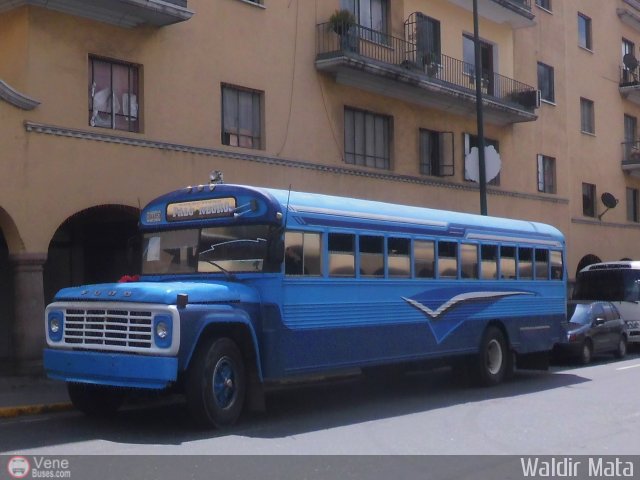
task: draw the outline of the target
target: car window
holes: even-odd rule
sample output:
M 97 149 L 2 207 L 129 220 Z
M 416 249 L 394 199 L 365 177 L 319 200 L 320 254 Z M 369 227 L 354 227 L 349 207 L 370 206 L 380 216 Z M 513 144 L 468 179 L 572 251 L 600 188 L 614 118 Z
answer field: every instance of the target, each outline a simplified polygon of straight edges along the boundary
M 604 305 L 605 316 L 608 321 L 615 320 L 619 319 L 620 317 L 618 311 L 611 305 Z

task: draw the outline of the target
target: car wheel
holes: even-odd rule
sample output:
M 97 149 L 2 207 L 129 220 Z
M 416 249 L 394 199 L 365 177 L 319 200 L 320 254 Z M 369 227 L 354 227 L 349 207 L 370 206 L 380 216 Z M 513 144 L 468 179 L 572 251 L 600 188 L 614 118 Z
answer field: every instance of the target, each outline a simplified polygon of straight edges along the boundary
M 187 403 L 191 414 L 198 424 L 207 427 L 223 427 L 231 425 L 236 422 L 242 411 L 245 397 L 246 385 L 245 369 L 241 353 L 235 343 L 229 338 L 213 338 L 199 347 L 189 368 L 186 381 L 186 391 Z
M 580 359 L 582 364 L 585 365 L 590 363 L 592 359 L 593 353 L 593 346 L 591 341 L 587 339 L 588 340 L 585 340 L 582 346 L 581 355 Z
M 625 357 L 627 353 L 627 340 L 625 336 L 624 335 L 620 335 L 618 346 L 614 354 L 616 358 L 621 359 Z
M 108 417 L 114 415 L 123 403 L 126 395 L 125 390 L 116 388 L 90 384 L 76 383 L 68 383 L 67 388 L 70 399 L 74 407 L 88 416 L 95 417 Z

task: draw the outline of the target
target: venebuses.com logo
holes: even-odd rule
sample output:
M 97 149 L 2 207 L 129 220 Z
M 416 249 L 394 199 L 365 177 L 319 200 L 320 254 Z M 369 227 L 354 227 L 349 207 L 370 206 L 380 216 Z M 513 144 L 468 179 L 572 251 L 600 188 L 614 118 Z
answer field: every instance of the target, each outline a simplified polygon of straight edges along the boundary
M 15 456 L 10 458 L 7 465 L 7 469 L 9 474 L 12 478 L 21 479 L 27 477 L 31 469 L 30 463 L 25 457 L 19 456 Z

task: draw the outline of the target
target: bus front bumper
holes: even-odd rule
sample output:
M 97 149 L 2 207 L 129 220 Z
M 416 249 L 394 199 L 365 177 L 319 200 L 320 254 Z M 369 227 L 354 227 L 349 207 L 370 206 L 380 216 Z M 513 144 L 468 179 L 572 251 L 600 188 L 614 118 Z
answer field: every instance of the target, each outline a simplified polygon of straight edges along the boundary
M 77 351 L 44 349 L 44 366 L 46 373 L 49 378 L 70 382 L 87 383 L 110 386 L 151 389 L 158 390 L 166 388 L 177 379 L 178 361 L 177 357 L 170 357 L 135 355 L 122 353 Z

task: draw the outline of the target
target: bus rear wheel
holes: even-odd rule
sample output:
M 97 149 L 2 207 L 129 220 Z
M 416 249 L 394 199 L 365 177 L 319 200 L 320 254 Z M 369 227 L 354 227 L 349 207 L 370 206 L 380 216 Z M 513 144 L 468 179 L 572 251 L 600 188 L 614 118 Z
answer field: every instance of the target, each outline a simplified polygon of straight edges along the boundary
M 503 333 L 500 329 L 494 326 L 489 326 L 485 331 L 482 338 L 478 355 L 473 360 L 473 369 L 475 373 L 474 377 L 476 382 L 479 386 L 492 386 L 501 383 L 510 371 L 512 367 L 511 354 L 508 348 L 507 342 Z
M 95 417 L 108 417 L 115 414 L 125 400 L 125 391 L 121 389 L 90 384 L 74 383 L 68 383 L 67 388 L 70 399 L 74 407 L 88 416 Z
M 220 428 L 231 425 L 237 421 L 243 409 L 246 387 L 245 369 L 240 350 L 230 338 L 212 338 L 198 348 L 188 372 L 186 382 L 186 391 L 187 403 L 191 414 L 198 424 L 207 427 L 215 427 Z

